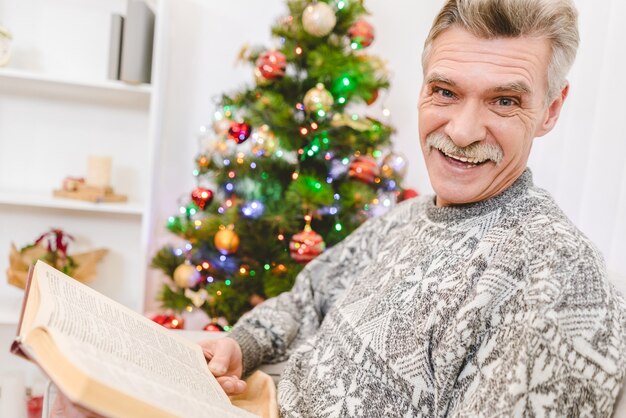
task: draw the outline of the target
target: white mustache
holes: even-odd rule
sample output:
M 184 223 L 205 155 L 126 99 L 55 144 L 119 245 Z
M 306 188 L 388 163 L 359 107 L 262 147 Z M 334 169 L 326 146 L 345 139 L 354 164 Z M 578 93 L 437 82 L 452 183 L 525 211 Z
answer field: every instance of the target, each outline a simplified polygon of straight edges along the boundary
M 450 137 L 442 133 L 436 132 L 427 136 L 426 141 L 427 146 L 437 149 L 447 154 L 482 161 L 491 160 L 498 164 L 503 160 L 503 151 L 499 146 L 491 144 L 487 144 L 480 142 L 475 142 L 463 148 L 459 147 L 452 141 Z

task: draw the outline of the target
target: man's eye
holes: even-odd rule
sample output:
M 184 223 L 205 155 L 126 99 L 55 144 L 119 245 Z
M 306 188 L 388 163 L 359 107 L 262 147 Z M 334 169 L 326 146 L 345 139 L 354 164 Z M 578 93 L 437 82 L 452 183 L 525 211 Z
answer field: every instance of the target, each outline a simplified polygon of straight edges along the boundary
M 442 88 L 435 88 L 434 87 L 433 92 L 445 98 L 453 98 L 455 97 L 454 93 L 449 90 Z
M 518 101 L 512 98 L 504 97 L 502 98 L 497 99 L 496 103 L 500 106 L 507 107 L 514 106 L 518 104 Z

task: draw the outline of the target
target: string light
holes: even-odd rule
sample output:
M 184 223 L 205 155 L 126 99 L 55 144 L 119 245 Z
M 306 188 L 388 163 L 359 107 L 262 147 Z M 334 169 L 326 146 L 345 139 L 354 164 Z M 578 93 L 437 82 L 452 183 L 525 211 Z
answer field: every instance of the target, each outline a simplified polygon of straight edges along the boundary
M 235 178 L 236 175 L 234 171 L 230 171 L 228 174 L 228 177 L 232 179 Z
M 338 99 L 338 103 L 343 104 L 345 104 L 346 100 L 346 98 L 344 97 L 339 97 Z
M 229 166 L 231 162 L 230 161 L 229 159 L 224 159 L 223 162 L 224 166 Z
M 301 47 L 299 46 L 298 45 L 295 49 L 295 53 L 298 55 L 302 54 L 303 51 Z
M 250 166 L 252 170 L 253 169 L 256 169 L 257 165 L 255 162 L 251 162 Z
M 340 223 L 336 223 L 335 226 L 335 230 L 339 232 L 340 231 L 342 230 L 342 225 Z
M 340 0 L 337 4 L 337 6 L 338 10 L 342 10 L 345 6 L 345 2 L 342 0 Z
M 390 111 L 388 108 L 384 108 L 382 112 L 385 117 L 389 117 L 391 112 Z
M 225 279 L 225 284 L 226 286 L 230 286 L 231 285 L 231 281 L 227 279 L 226 281 Z
M 304 216 L 304 219 L 307 223 L 311 222 L 312 218 L 312 216 L 308 214 Z
M 299 176 L 299 173 L 298 172 L 294 172 L 292 175 L 292 179 L 295 180 L 297 180 Z
M 183 250 L 179 248 L 178 248 L 174 250 L 174 254 L 177 256 L 181 256 L 183 254 Z
M 318 128 L 318 124 L 314 122 L 312 124 L 311 122 L 311 127 L 314 131 L 315 130 Z
M 303 136 L 308 134 L 308 129 L 306 127 L 302 127 L 300 130 L 300 132 Z
M 194 222 L 195 228 L 196 230 L 200 228 L 202 224 L 201 220 L 195 220 Z
M 264 268 L 266 271 L 270 270 L 271 266 L 269 264 L 265 264 L 264 267 Z
M 277 240 L 283 241 L 285 237 L 284 236 L 283 234 L 278 234 L 277 238 L 279 239 Z
M 221 296 L 222 294 L 223 293 L 219 290 L 216 292 L 217 296 Z

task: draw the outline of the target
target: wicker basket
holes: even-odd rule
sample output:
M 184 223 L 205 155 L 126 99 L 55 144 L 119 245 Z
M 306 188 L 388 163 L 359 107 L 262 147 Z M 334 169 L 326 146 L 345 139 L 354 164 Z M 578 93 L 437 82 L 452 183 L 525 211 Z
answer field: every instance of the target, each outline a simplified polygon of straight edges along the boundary
M 24 289 L 28 278 L 28 273 L 30 265 L 34 264 L 36 260 L 43 258 L 47 253 L 46 248 L 41 245 L 36 245 L 25 249 L 21 251 L 17 250 L 14 244 L 11 244 L 9 259 L 9 267 L 7 270 L 7 275 L 8 283 L 17 287 Z M 73 278 L 81 282 L 85 283 L 91 280 L 95 276 L 97 263 L 105 256 L 108 251 L 107 249 L 98 249 L 92 251 L 76 254 L 71 256 L 74 260 L 77 266 L 71 274 Z

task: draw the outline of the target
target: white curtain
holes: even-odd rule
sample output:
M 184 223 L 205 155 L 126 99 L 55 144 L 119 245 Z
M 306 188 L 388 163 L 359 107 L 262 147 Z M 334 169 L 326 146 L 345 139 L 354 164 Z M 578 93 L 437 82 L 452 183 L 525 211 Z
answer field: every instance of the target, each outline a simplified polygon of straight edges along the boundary
M 565 109 L 555 131 L 536 141 L 530 165 L 534 171 L 536 182 L 550 191 L 575 224 L 597 245 L 605 257 L 609 271 L 626 277 L 626 134 L 624 128 L 626 117 L 626 85 L 624 78 L 626 71 L 626 2 L 618 0 L 578 0 L 581 43 L 576 63 L 570 74 L 571 91 Z

